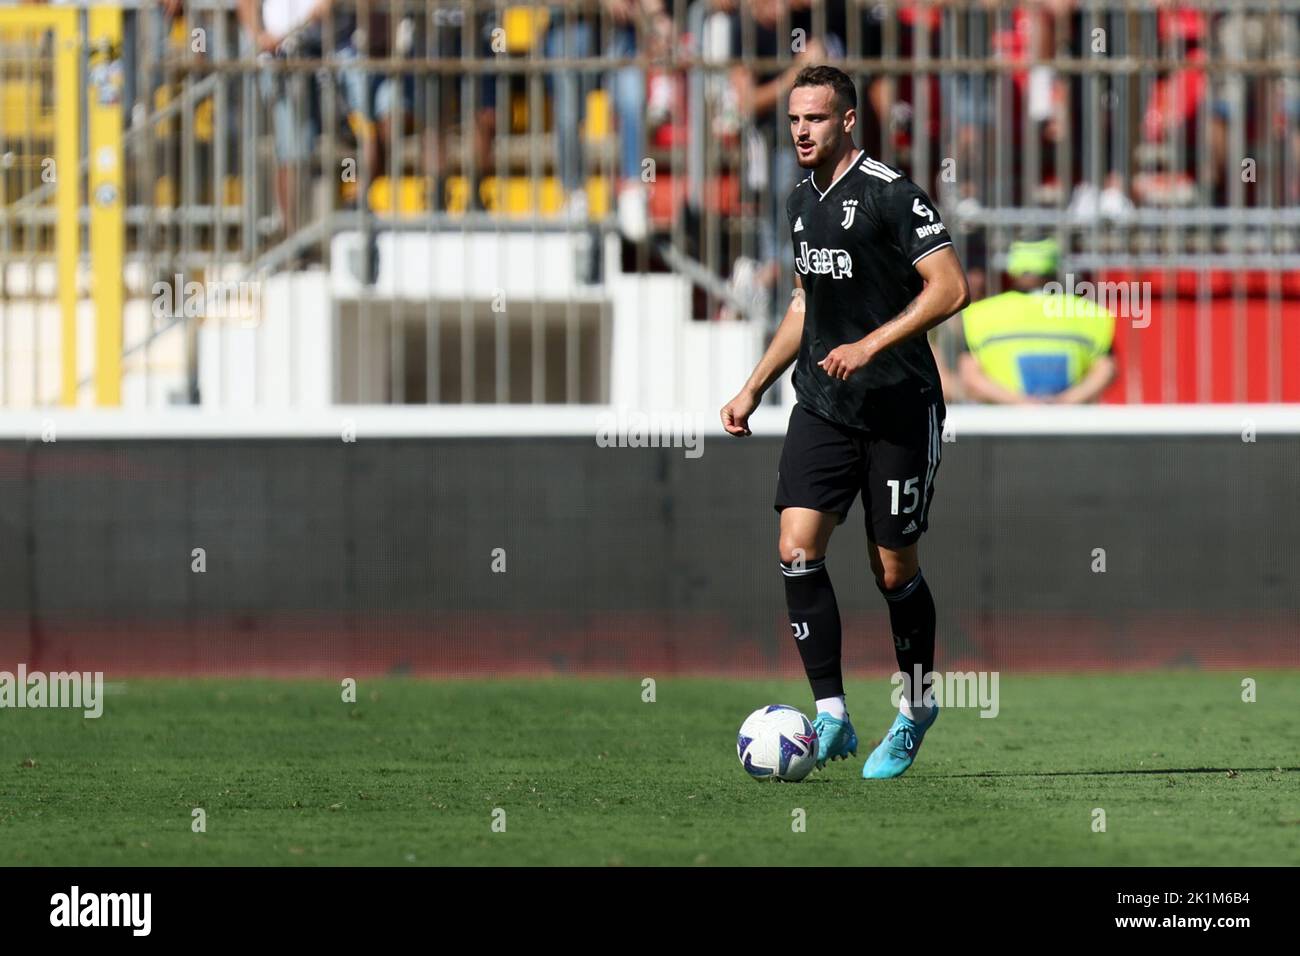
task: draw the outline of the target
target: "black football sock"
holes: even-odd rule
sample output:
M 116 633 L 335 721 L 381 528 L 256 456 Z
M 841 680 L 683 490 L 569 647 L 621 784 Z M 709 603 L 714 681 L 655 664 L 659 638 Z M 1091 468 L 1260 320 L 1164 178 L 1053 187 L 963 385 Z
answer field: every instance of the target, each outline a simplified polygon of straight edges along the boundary
M 934 667 L 936 619 L 935 605 L 926 581 L 918 569 L 916 576 L 905 585 L 893 591 L 881 590 L 887 600 L 898 668 L 905 675 L 904 692 L 909 695 L 912 706 L 924 706 L 923 693 L 930 684 L 930 676 Z M 922 675 L 921 686 L 914 686 L 917 667 Z
M 823 558 L 804 562 L 802 567 L 781 563 L 791 627 L 815 700 L 844 695 L 841 661 L 841 621 L 833 588 Z

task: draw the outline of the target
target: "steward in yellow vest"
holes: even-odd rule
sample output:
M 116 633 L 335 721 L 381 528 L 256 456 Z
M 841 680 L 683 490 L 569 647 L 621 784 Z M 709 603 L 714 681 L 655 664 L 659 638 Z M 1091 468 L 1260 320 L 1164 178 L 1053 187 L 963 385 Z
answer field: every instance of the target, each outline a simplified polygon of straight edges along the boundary
M 1115 364 L 1111 354 L 1115 318 L 1092 300 L 1062 291 L 1059 283 L 1045 288 L 1055 277 L 1057 269 L 1057 244 L 1051 240 L 1012 243 L 1008 269 L 1015 281 L 1016 289 L 968 305 L 961 317 L 964 339 L 958 370 L 969 400 L 997 403 L 1081 403 L 1094 401 L 1114 378 Z

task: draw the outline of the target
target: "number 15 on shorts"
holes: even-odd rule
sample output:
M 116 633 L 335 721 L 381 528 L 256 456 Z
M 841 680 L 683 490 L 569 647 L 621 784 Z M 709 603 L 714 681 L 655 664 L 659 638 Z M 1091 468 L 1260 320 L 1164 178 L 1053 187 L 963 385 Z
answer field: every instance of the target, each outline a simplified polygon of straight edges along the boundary
M 903 514 L 909 514 L 915 511 L 920 502 L 918 485 L 920 476 L 901 481 L 897 479 L 891 479 L 886 482 L 891 492 L 891 515 L 898 515 L 900 511 L 900 484 L 902 485 L 901 492 L 910 498 L 910 504 L 901 510 Z

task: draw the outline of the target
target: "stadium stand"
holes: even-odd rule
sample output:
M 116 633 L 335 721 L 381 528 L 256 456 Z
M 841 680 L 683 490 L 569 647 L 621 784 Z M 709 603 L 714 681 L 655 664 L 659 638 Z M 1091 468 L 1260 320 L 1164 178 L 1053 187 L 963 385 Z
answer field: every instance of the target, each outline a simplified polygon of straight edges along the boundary
M 1102 399 L 1110 403 L 1294 401 L 1300 392 L 1300 249 L 1300 6 L 1290 2 L 913 2 L 722 0 L 580 0 L 534 5 L 483 0 L 336 0 L 322 24 L 296 20 L 310 5 L 232 0 L 125 2 L 116 45 L 101 53 L 89 23 L 96 6 L 21 4 L 0 11 L 0 405 L 22 407 L 116 400 L 131 406 L 338 402 L 678 402 L 709 408 L 717 396 L 687 383 L 648 391 L 634 380 L 647 338 L 686 383 L 693 354 L 716 372 L 748 366 L 789 299 L 791 268 L 781 209 L 793 175 L 778 114 L 791 71 L 812 59 L 832 58 L 859 79 L 859 139 L 872 155 L 903 168 L 939 201 L 958 248 L 987 296 L 1011 287 L 1005 259 L 1013 241 L 1054 238 L 1063 276 L 1150 297 L 1149 315 L 1116 317 L 1117 377 Z M 98 208 L 85 183 L 94 173 L 80 103 L 59 102 L 48 9 L 75 12 L 79 85 L 121 91 L 86 103 L 121 115 L 121 315 L 95 297 L 115 247 L 82 236 L 77 256 L 58 259 L 60 184 L 74 190 L 78 224 Z M 78 181 L 44 179 L 62 118 L 77 139 Z M 276 35 L 250 33 L 246 17 L 275 8 Z M 288 357 L 304 335 L 325 337 L 311 362 Z M 944 329 L 934 344 L 953 364 L 958 340 Z M 114 366 L 95 342 L 121 340 Z

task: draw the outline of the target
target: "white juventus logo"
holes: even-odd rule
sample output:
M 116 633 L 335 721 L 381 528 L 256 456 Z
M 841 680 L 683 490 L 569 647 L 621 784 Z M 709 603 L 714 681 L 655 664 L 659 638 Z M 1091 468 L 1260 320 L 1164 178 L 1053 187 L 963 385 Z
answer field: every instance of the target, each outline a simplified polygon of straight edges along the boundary
M 859 200 L 853 199 L 843 201 L 844 218 L 841 224 L 843 228 L 848 229 L 852 226 Z
M 791 622 L 791 626 L 793 630 L 796 640 L 802 641 L 809 636 L 810 630 L 807 622 Z

